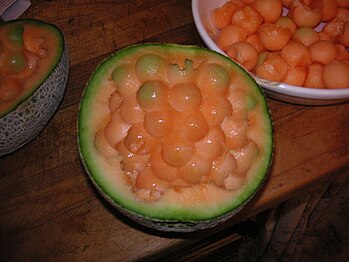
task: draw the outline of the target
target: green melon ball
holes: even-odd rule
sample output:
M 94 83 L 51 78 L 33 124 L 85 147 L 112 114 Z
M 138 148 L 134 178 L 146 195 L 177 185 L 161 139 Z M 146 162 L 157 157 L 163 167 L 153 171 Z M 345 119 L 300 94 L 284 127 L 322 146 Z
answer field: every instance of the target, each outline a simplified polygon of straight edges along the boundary
M 116 85 L 119 93 L 120 95 L 125 96 L 129 95 L 137 91 L 138 89 L 139 83 L 136 78 L 137 78 L 134 71 L 133 65 L 129 64 L 122 64 L 117 66 L 116 66 L 111 75 L 112 79 Z
M 167 64 L 164 58 L 154 54 L 147 54 L 142 56 L 138 59 L 138 60 L 136 64 L 136 73 L 140 81 L 143 82 L 147 80 L 158 79 L 162 79 L 165 74 L 165 72 Z
M 167 101 L 168 95 L 167 86 L 162 82 L 158 80 L 151 80 L 144 82 L 142 86 L 139 89 L 137 93 L 137 100 L 140 106 L 146 109 L 151 109 L 153 108 L 157 105 L 165 104 Z
M 212 63 L 207 63 L 200 68 L 197 75 L 196 82 L 198 86 L 202 89 L 207 91 L 209 93 L 213 92 L 214 93 L 224 94 L 228 89 L 230 80 L 230 75 L 228 71 L 222 66 L 218 64 Z
M 21 72 L 25 69 L 27 64 L 27 60 L 23 53 L 20 51 L 15 51 L 7 50 L 3 52 L 2 53 L 0 59 L 0 67 L 4 73 L 17 74 Z
M 18 48 L 22 48 L 23 44 L 23 34 L 24 30 L 23 26 L 19 25 L 14 25 L 9 31 L 9 38 L 11 42 L 14 46 L 14 47 Z

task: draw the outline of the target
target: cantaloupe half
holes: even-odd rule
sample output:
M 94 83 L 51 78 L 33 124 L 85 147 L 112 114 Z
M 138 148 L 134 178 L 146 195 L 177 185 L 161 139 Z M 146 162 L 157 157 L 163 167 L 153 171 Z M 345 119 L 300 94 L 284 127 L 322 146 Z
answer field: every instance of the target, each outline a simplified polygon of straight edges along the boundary
M 266 177 L 272 160 L 273 142 L 271 118 L 264 94 L 250 75 L 230 59 L 217 53 L 200 47 L 169 44 L 141 44 L 128 47 L 118 51 L 100 64 L 90 78 L 81 101 L 78 123 L 78 140 L 81 157 L 86 170 L 96 187 L 107 200 L 123 214 L 143 225 L 163 231 L 189 232 L 214 226 L 228 219 L 241 209 L 260 187 Z
M 69 56 L 67 47 L 65 44 L 63 34 L 58 27 L 52 24 L 37 20 L 29 19 L 22 19 L 5 22 L 0 25 L 0 156 L 6 154 L 10 153 L 27 143 L 37 136 L 47 124 L 57 109 L 63 97 L 68 78 L 69 68 Z

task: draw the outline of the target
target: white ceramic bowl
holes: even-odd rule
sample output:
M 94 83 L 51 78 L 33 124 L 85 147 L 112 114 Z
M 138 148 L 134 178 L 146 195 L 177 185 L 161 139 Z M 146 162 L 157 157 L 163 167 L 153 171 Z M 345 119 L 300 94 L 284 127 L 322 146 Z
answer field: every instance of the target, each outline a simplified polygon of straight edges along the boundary
M 349 87 L 344 89 L 321 89 L 301 87 L 277 82 L 273 82 L 259 78 L 254 75 L 252 75 L 260 86 L 262 86 L 267 96 L 281 101 L 305 105 L 324 105 L 340 103 L 349 100 Z M 223 5 L 227 0 L 192 0 L 192 11 L 195 24 L 200 36 L 209 49 L 213 50 L 226 55 L 217 45 L 214 40 L 218 36 L 219 31 L 213 24 L 211 20 L 211 13 L 214 9 Z

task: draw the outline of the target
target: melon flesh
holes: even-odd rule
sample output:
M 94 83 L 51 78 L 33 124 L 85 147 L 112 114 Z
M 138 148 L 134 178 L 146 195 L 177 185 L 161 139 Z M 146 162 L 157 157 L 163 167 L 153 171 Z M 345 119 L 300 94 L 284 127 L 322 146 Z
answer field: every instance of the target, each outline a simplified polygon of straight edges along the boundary
M 155 45 L 149 44 L 129 47 L 118 52 L 100 64 L 90 79 L 81 102 L 78 126 L 79 147 L 82 159 L 88 173 L 99 190 L 109 201 L 123 212 L 156 221 L 209 221 L 228 213 L 242 206 L 259 188 L 265 177 L 271 162 L 272 148 L 272 125 L 264 95 L 253 79 L 241 68 L 229 59 L 217 53 L 196 47 L 173 45 Z

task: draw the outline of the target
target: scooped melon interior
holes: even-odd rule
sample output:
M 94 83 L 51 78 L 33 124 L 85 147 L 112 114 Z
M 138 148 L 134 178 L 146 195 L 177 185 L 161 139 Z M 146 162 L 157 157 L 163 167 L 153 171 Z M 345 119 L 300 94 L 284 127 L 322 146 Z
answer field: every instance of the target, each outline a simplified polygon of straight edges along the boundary
M 248 201 L 258 189 L 265 178 L 270 165 L 272 153 L 272 124 L 264 95 L 253 79 L 241 68 L 229 59 L 219 54 L 199 47 L 162 44 L 134 45 L 121 50 L 100 64 L 90 79 L 81 101 L 78 125 L 78 133 L 80 153 L 87 172 L 102 194 L 119 209 L 151 220 L 166 221 L 205 221 L 214 219 L 238 208 Z
M 15 20 L 4 23 L 0 25 L 0 117 L 5 115 L 15 108 L 24 100 L 34 92 L 45 80 L 54 69 L 58 63 L 63 53 L 64 45 L 63 35 L 56 26 L 37 20 Z

